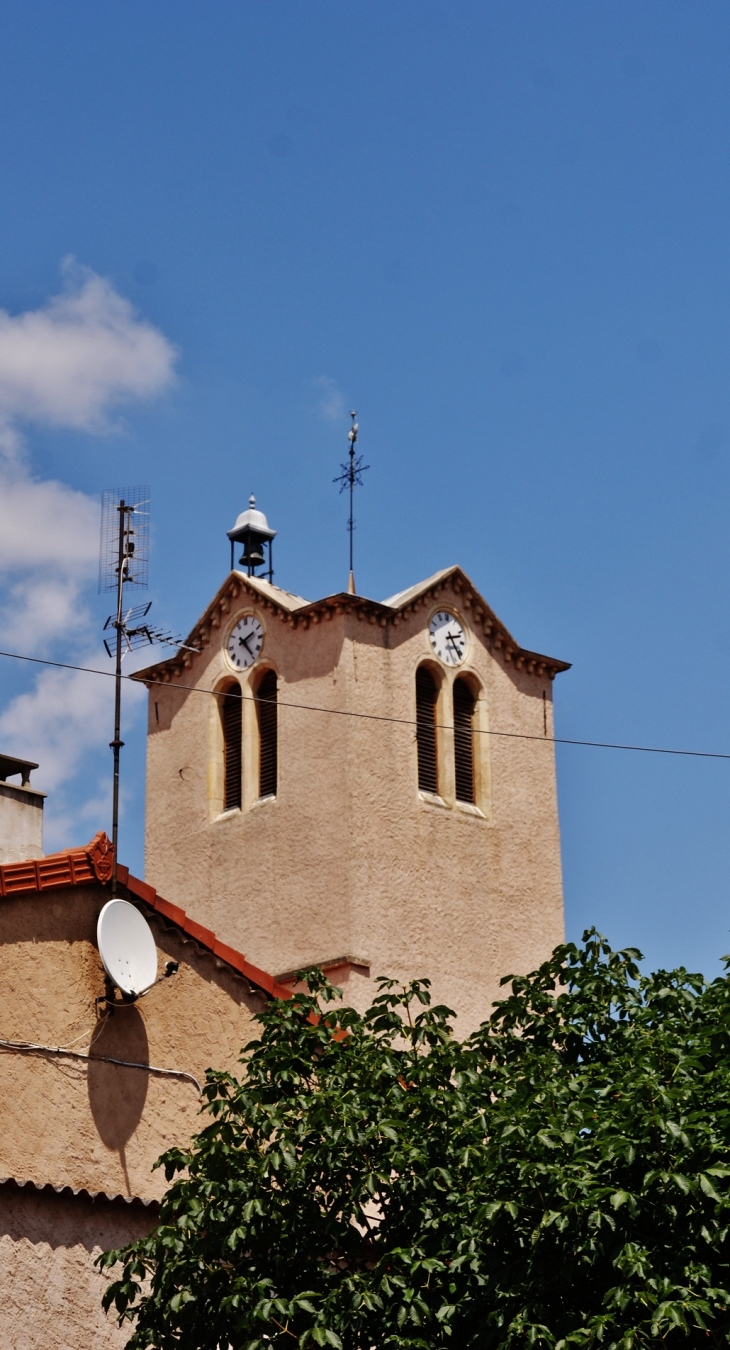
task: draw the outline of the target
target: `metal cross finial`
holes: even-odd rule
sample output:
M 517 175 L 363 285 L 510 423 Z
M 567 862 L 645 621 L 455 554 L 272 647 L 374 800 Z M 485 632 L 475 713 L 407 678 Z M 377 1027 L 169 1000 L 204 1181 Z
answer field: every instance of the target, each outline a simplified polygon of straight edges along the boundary
M 349 544 L 349 552 L 350 590 L 354 592 L 353 551 L 353 537 L 354 527 L 353 498 L 354 486 L 363 485 L 362 474 L 371 466 L 363 464 L 363 455 L 355 457 L 355 446 L 357 441 L 359 428 L 356 419 L 356 411 L 351 411 L 352 424 L 348 432 L 349 447 L 349 461 L 341 465 L 342 473 L 332 481 L 340 484 L 340 493 L 349 487 L 349 503 L 350 507 L 348 520 Z

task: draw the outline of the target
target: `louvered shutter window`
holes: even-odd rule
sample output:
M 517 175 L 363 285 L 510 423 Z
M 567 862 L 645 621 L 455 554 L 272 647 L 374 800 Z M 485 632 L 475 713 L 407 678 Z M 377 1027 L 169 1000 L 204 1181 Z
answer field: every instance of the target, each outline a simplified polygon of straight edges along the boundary
M 222 718 L 224 757 L 224 811 L 242 806 L 242 702 L 240 686 L 236 685 L 226 692 L 222 700 L 221 714 Z
M 436 726 L 437 686 L 434 678 L 427 667 L 419 667 L 416 673 L 416 727 L 418 762 L 418 790 L 438 794 L 438 771 Z
M 463 679 L 456 679 L 453 688 L 454 737 L 455 759 L 455 784 L 457 802 L 475 803 L 473 727 L 475 700 L 469 687 Z
M 277 791 L 278 752 L 277 745 L 277 678 L 274 671 L 268 671 L 263 677 L 257 691 L 257 710 L 259 733 L 259 797 L 275 796 Z

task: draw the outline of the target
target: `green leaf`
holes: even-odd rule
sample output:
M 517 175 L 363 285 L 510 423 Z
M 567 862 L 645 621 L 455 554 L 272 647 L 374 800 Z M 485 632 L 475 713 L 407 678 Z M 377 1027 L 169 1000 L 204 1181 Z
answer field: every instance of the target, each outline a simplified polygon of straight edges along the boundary
M 712 1184 L 709 1176 L 705 1173 L 700 1173 L 698 1176 L 700 1186 L 703 1192 L 709 1197 L 717 1202 L 721 1202 L 721 1197 L 717 1192 Z
M 109 1274 L 104 1303 L 121 1322 L 131 1350 L 178 1346 L 374 1347 L 378 1350 L 521 1350 L 647 1350 L 654 1344 L 724 1344 L 730 1323 L 727 1253 L 730 1234 L 723 1184 L 730 1168 L 730 974 L 708 983 L 684 970 L 644 975 L 634 951 L 616 952 L 593 930 L 578 944 L 563 944 L 535 972 L 506 979 L 492 1017 L 465 1040 L 452 1035 L 448 1010 L 431 1007 L 425 983 L 405 989 L 386 979 L 365 1015 L 341 1005 L 317 971 L 308 976 L 309 992 L 269 1003 L 259 1015 L 258 1038 L 243 1049 L 240 1075 L 208 1073 L 198 1131 L 187 1150 L 170 1151 L 161 1162 L 170 1183 L 152 1232 L 97 1262 Z

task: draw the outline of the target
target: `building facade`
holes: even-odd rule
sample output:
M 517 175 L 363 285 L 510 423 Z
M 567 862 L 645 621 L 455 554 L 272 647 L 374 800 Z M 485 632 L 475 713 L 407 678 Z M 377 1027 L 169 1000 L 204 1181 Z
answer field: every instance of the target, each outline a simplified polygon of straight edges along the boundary
M 376 977 L 431 980 L 433 999 L 454 1008 L 464 1033 L 488 1015 L 504 975 L 534 969 L 564 936 L 553 731 L 552 680 L 567 664 L 521 648 L 459 567 L 451 567 L 382 603 L 344 592 L 311 603 L 254 574 L 274 533 L 252 508 L 242 528 L 245 570 L 232 570 L 176 655 L 138 674 L 149 690 L 145 881 L 118 866 L 117 893 L 145 915 L 155 939 L 159 977 L 143 998 L 124 999 L 105 971 L 97 944 L 97 919 L 110 894 L 113 852 L 103 833 L 84 848 L 42 856 L 43 795 L 29 785 L 33 763 L 0 756 L 0 1344 L 23 1350 L 121 1347 L 127 1338 L 99 1306 L 106 1280 L 94 1267 L 95 1256 L 150 1229 L 165 1182 L 153 1162 L 172 1144 L 184 1145 L 199 1125 L 200 1086 L 207 1067 L 235 1069 L 241 1048 L 257 1033 L 256 1013 L 268 999 L 288 997 L 303 967 L 322 965 L 354 1006 L 364 1009 L 377 991 Z M 262 527 L 251 542 L 250 520 Z
M 235 1069 L 240 1051 L 258 1030 L 255 1015 L 270 997 L 286 997 L 289 992 L 177 907 L 120 865 L 118 893 L 142 912 L 154 934 L 160 979 L 142 999 L 126 1003 L 108 981 L 97 945 L 97 919 L 110 894 L 112 850 L 104 834 L 85 847 L 24 862 L 0 865 L 0 1265 L 0 1345 L 8 1350 L 120 1350 L 130 1335 L 101 1310 L 101 1296 L 110 1280 L 93 1265 L 98 1254 L 145 1234 L 154 1223 L 166 1180 L 152 1165 L 167 1147 L 185 1144 L 200 1126 L 200 1089 L 207 1067 Z M 177 967 L 170 979 L 163 975 L 168 961 Z
M 504 974 L 532 969 L 564 937 L 551 682 L 566 663 L 525 650 L 513 639 L 463 572 L 454 566 L 380 604 L 347 592 L 309 603 L 256 576 L 232 571 L 185 642 L 188 649 L 138 675 L 149 687 L 146 849 L 146 876 L 247 952 L 251 960 L 285 979 L 307 964 L 337 965 L 348 980 L 347 998 L 360 1007 L 374 994 L 376 976 L 431 979 L 434 997 L 457 1010 L 463 1030 L 485 1018 Z

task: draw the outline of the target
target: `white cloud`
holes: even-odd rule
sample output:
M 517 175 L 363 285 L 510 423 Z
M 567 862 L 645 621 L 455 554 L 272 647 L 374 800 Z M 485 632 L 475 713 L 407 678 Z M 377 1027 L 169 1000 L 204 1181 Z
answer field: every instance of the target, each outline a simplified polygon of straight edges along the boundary
M 20 421 L 92 431 L 108 429 L 110 411 L 122 403 L 158 395 L 172 383 L 177 351 L 161 332 L 137 314 L 130 302 L 118 294 L 111 282 L 69 260 L 65 265 L 66 287 L 42 308 L 13 315 L 0 309 L 0 421 L 4 424 L 9 449 Z
M 62 482 L 34 476 L 22 436 L 28 426 L 39 425 L 99 433 L 115 430 L 114 414 L 123 404 L 160 394 L 172 384 L 177 351 L 163 334 L 139 315 L 109 281 L 69 261 L 64 267 L 64 288 L 41 308 L 14 315 L 0 309 L 0 637 L 3 643 L 28 654 L 56 651 L 60 659 L 96 666 L 105 661 L 96 633 L 93 642 L 86 599 L 97 570 L 100 502 Z M 78 781 L 66 794 L 66 806 L 49 817 L 51 847 L 84 839 L 98 812 L 109 813 L 83 780 L 97 750 L 105 748 L 112 735 L 114 682 L 98 675 L 49 668 L 34 677 L 28 667 L 30 688 L 7 704 L 0 714 L 0 745 L 7 752 L 40 762 L 37 787 L 54 792 L 78 776 Z M 123 698 L 127 726 L 146 693 L 140 686 L 125 683 Z
M 110 832 L 112 756 L 107 747 L 113 732 L 114 683 L 112 679 L 89 673 L 48 668 L 37 677 L 33 689 L 16 697 L 0 714 L 0 739 L 4 752 L 37 762 L 40 768 L 33 776 L 33 786 L 52 794 L 46 814 L 44 845 L 46 851 L 81 844 L 101 827 Z M 102 747 L 108 757 L 108 776 L 96 784 L 96 791 L 73 810 L 58 810 L 59 792 L 89 761 L 88 756 Z M 147 693 L 143 686 L 125 681 L 122 693 L 123 725 L 128 735 Z M 101 667 L 101 662 L 91 657 L 88 664 Z
M 40 308 L 15 315 L 0 311 L 0 637 L 32 653 L 46 650 L 55 637 L 78 635 L 89 619 L 81 597 L 96 571 L 99 533 L 99 502 L 60 482 L 33 477 L 22 452 L 21 427 L 31 423 L 97 432 L 112 430 L 111 413 L 122 403 L 159 394 L 172 384 L 177 351 L 163 334 L 140 316 L 108 280 L 68 260 L 64 265 L 65 287 Z
M 34 689 L 15 697 L 0 715 L 0 740 L 5 752 L 39 762 L 38 786 L 45 790 L 52 790 L 73 776 L 87 751 L 108 745 L 113 733 L 114 679 L 87 671 L 46 668 L 36 679 Z M 147 695 L 143 685 L 125 680 L 123 686 L 123 714 L 127 720 Z M 87 657 L 88 666 L 102 669 L 101 658 Z
M 35 479 L 21 465 L 0 459 L 0 578 L 3 584 L 0 596 L 0 632 L 3 642 L 32 653 L 46 650 L 55 637 L 74 635 L 84 629 L 88 616 L 80 594 L 96 572 L 99 534 L 99 502 L 57 481 Z
M 89 619 L 81 595 L 95 573 L 99 546 L 99 502 L 62 483 L 35 478 L 21 453 L 20 427 L 31 423 L 93 431 L 112 430 L 111 413 L 123 402 L 159 395 L 173 381 L 176 350 L 166 337 L 138 314 L 106 279 L 72 261 L 65 262 L 63 291 L 38 308 L 14 316 L 0 308 L 0 638 L 29 652 L 45 651 L 56 636 L 71 637 L 83 632 Z
M 49 669 L 37 676 L 33 690 L 15 697 L 0 715 L 0 740 L 6 752 L 37 761 L 41 767 L 37 786 L 50 791 L 73 775 L 86 752 L 112 738 L 114 685 L 113 680 L 77 671 Z
M 346 418 L 347 408 L 345 397 L 333 379 L 327 376 L 319 376 L 312 381 L 313 385 L 318 391 L 318 410 L 325 419 L 333 423 L 341 422 Z
M 0 494 L 0 569 L 3 573 L 30 568 L 54 568 L 60 565 L 73 575 L 88 575 L 97 563 L 100 509 L 98 501 L 57 481 L 36 479 L 19 467 L 0 465 L 2 490 Z

